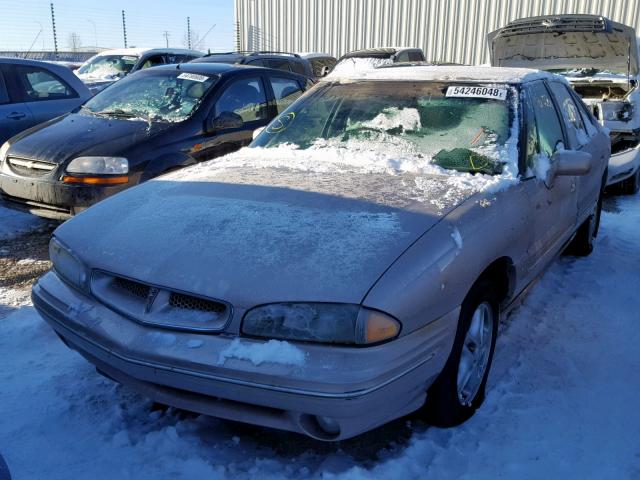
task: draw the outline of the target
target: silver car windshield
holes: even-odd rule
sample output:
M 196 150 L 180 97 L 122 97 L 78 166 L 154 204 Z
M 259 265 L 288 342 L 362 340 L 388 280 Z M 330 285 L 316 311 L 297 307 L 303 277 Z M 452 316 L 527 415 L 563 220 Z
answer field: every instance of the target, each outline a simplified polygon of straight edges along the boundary
M 138 61 L 139 57 L 134 55 L 104 55 L 97 56 L 87 62 L 78 69 L 78 73 L 84 75 L 96 77 L 123 76 L 129 73 Z
M 289 143 L 299 149 L 315 148 L 322 145 L 337 147 L 341 146 L 363 148 L 395 158 L 410 155 L 443 168 L 474 173 L 496 174 L 501 173 L 504 160 L 502 153 L 509 139 L 513 110 L 511 106 L 511 89 L 505 86 L 472 86 L 460 91 L 451 91 L 456 85 L 431 82 L 398 82 L 365 81 L 356 83 L 332 84 L 317 87 L 314 93 L 297 102 L 279 116 L 251 146 L 271 148 Z M 495 98 L 490 98 L 494 91 L 499 93 Z
M 183 72 L 179 70 L 166 71 L 132 75 L 114 84 L 110 87 L 99 93 L 84 105 L 83 111 L 93 114 L 122 118 L 143 119 L 149 121 L 172 122 L 180 122 L 188 119 L 200 104 L 208 91 L 218 80 L 218 76 L 203 75 Z

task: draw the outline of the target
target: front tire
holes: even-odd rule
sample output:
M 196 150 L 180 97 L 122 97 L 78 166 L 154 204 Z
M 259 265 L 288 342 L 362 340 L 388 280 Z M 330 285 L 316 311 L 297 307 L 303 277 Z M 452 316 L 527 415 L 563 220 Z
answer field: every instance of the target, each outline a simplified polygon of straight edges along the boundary
M 484 400 L 486 383 L 493 357 L 497 335 L 499 315 L 499 300 L 495 286 L 488 279 L 475 283 L 462 305 L 456 335 L 451 353 L 442 371 L 428 392 L 425 410 L 428 422 L 435 426 L 447 428 L 457 426 L 470 418 Z

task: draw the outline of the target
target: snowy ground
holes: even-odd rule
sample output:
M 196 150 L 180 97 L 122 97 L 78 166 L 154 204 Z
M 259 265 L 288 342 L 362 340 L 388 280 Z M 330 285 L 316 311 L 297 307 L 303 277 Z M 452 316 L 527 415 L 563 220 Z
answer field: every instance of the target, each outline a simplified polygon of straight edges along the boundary
M 394 478 L 477 479 L 518 478 L 640 479 L 640 374 L 640 197 L 618 199 L 613 210 L 604 214 L 602 229 L 595 252 L 587 259 L 561 258 L 546 274 L 520 308 L 503 322 L 485 404 L 471 421 L 455 430 L 428 428 L 416 414 L 339 445 L 318 443 L 300 436 L 174 411 L 156 409 L 149 401 L 102 377 L 78 355 L 66 348 L 30 306 L 25 284 L 0 278 L 0 450 L 15 479 L 136 479 L 307 478 L 344 479 Z M 40 227 L 36 221 L 0 210 L 0 252 L 0 260 L 14 267 L 30 258 L 5 258 L 21 251 L 6 247 L 19 230 Z

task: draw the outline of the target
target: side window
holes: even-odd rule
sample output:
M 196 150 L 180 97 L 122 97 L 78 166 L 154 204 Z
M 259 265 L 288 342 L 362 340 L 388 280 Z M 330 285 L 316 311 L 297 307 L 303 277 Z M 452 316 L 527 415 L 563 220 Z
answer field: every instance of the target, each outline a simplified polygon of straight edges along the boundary
M 149 68 L 155 66 L 162 65 L 166 62 L 163 55 L 155 55 L 146 59 L 146 60 L 141 67 L 141 69 Z
M 573 147 L 577 147 L 586 143 L 589 141 L 586 129 L 577 106 L 566 86 L 558 82 L 549 82 L 550 87 L 555 97 L 568 128 L 571 143 Z
M 65 82 L 55 74 L 44 69 L 38 67 L 16 66 L 15 70 L 19 84 L 23 91 L 23 95 L 26 101 L 32 101 L 75 98 L 78 94 Z
M 268 115 L 266 95 L 260 77 L 250 77 L 248 78 L 242 78 L 235 81 L 225 89 L 216 103 L 215 110 L 216 115 L 220 115 L 223 112 L 232 112 L 241 116 L 244 122 L 249 122 L 266 119 Z
M 0 70 L 0 104 L 5 104 L 10 102 L 10 97 L 9 99 L 8 90 L 2 73 Z
M 254 60 L 247 62 L 247 65 L 250 65 L 256 67 L 265 67 L 269 66 L 264 62 L 266 61 L 259 59 L 258 60 Z
M 583 101 L 579 98 L 576 92 L 572 92 L 572 95 L 582 115 L 582 118 L 587 131 L 588 135 L 591 136 L 595 135 L 598 131 L 597 125 L 597 121 Z
M 532 103 L 538 130 L 539 145 L 540 153 L 546 157 L 551 158 L 560 145 L 564 145 L 564 139 L 561 124 L 555 106 L 545 85 L 541 82 L 534 82 L 529 88 L 529 96 Z
M 292 79 L 277 77 L 271 77 L 270 80 L 276 102 L 278 113 L 280 113 L 290 106 L 297 98 L 301 96 L 303 92 L 298 82 Z
M 409 61 L 413 61 L 411 62 L 418 61 L 423 61 L 425 60 L 422 54 L 418 51 L 409 51 L 408 55 L 409 57 Z
M 300 75 L 305 75 L 306 71 L 303 64 L 301 62 L 297 61 L 293 61 L 290 65 L 291 70 L 295 73 L 302 74 Z
M 286 60 L 276 59 L 270 59 L 267 61 L 267 65 L 271 68 L 286 71 L 291 71 L 289 63 L 290 62 Z
M 395 60 L 395 62 L 406 62 L 410 60 L 409 53 L 408 51 L 404 51 L 398 55 Z

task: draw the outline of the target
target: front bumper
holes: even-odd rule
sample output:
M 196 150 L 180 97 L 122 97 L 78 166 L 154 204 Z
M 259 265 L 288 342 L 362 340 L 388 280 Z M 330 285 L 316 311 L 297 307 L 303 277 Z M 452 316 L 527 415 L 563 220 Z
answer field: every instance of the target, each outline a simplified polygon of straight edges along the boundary
M 364 348 L 336 347 L 300 343 L 295 345 L 307 355 L 303 367 L 268 362 L 256 365 L 247 360 L 231 358 L 219 365 L 218 353 L 226 348 L 237 336 L 170 331 L 143 325 L 127 319 L 67 285 L 51 272 L 41 278 L 33 289 L 33 303 L 37 310 L 70 347 L 74 348 L 106 375 L 162 403 L 218 417 L 302 433 L 321 440 L 339 440 L 354 436 L 418 409 L 424 402 L 427 389 L 441 370 L 451 350 L 459 313 L 457 309 L 425 327 L 386 344 Z M 317 421 L 318 416 L 332 418 L 339 426 L 339 433 L 326 432 Z M 242 339 L 243 343 L 263 343 L 257 340 Z
M 3 201 L 4 205 L 10 208 L 31 213 L 43 217 L 58 220 L 65 220 L 103 199 L 115 194 L 131 186 L 131 183 L 108 186 L 77 185 L 67 184 L 52 178 L 31 178 L 15 176 L 0 172 L 0 197 Z
M 608 165 L 608 171 L 607 186 L 613 185 L 633 176 L 640 166 L 640 144 L 634 148 L 622 151 L 611 155 Z

